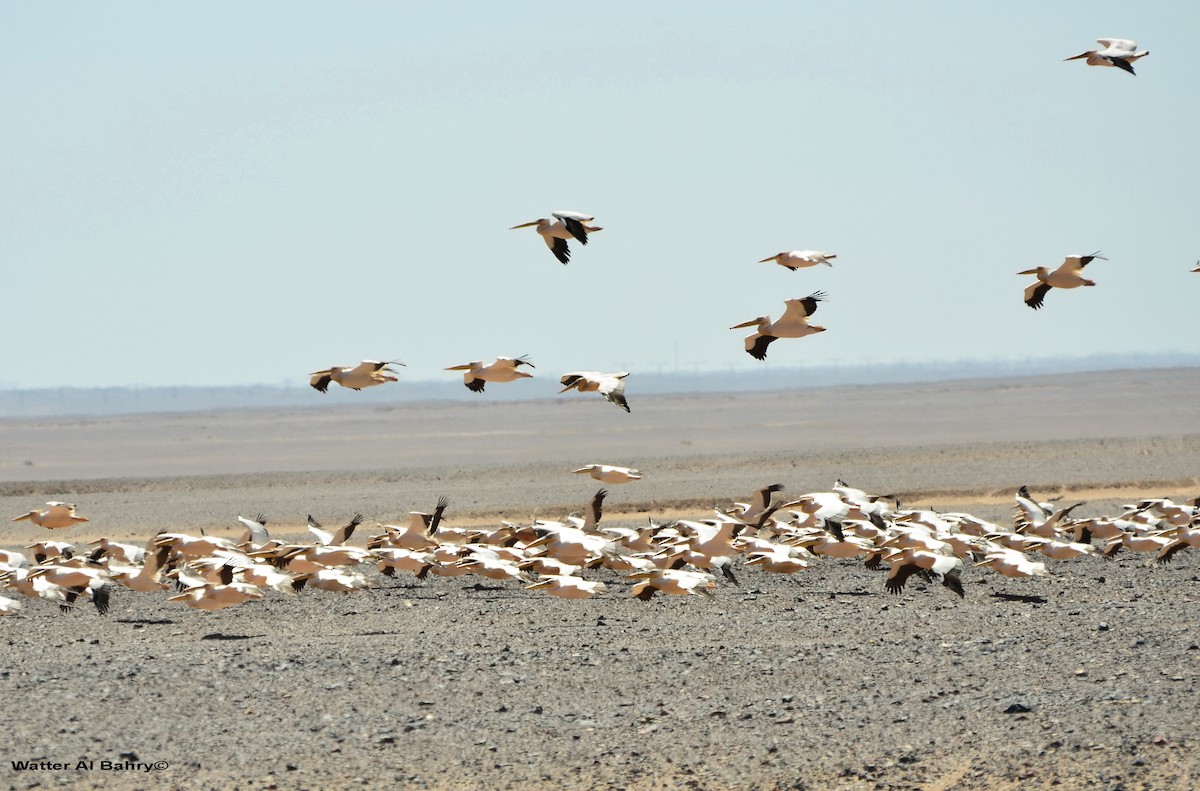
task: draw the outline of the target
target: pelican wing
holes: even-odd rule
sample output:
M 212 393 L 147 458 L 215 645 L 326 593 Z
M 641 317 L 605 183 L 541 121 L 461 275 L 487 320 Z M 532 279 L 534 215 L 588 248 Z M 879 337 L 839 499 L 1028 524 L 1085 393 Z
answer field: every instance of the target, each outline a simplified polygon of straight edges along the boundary
M 765 360 L 768 346 L 777 339 L 775 336 L 767 335 L 760 333 L 756 333 L 745 338 L 745 350 L 754 358 L 760 360 Z
M 817 291 L 800 301 L 801 306 L 804 308 L 806 316 L 812 316 L 817 308 L 819 302 L 824 301 L 826 294 L 822 291 Z
M 1103 53 L 1108 56 L 1121 56 L 1123 53 L 1129 55 L 1135 54 L 1137 47 L 1136 42 L 1132 40 L 1116 38 L 1104 38 L 1096 40 L 1107 52 Z
M 469 380 L 465 380 L 465 386 L 473 392 L 484 392 L 486 381 L 480 378 L 473 378 Z
M 1113 65 L 1131 74 L 1136 76 L 1136 73 L 1131 63 L 1127 60 L 1121 57 L 1109 56 L 1108 59 Z
M 561 238 L 547 236 L 544 237 L 547 244 L 551 249 L 556 258 L 564 265 L 569 264 L 571 253 L 566 240 Z
M 315 389 L 322 393 L 326 392 L 332 380 L 331 374 L 332 370 L 324 370 L 311 374 L 310 385 Z
M 1040 309 L 1043 305 L 1044 298 L 1051 288 L 1048 284 L 1038 281 L 1026 288 L 1024 294 L 1024 303 L 1035 310 Z
M 612 376 L 607 376 L 600 380 L 598 391 L 603 396 L 610 402 L 624 409 L 627 413 L 631 411 L 624 395 L 624 377 L 629 374 L 619 374 Z

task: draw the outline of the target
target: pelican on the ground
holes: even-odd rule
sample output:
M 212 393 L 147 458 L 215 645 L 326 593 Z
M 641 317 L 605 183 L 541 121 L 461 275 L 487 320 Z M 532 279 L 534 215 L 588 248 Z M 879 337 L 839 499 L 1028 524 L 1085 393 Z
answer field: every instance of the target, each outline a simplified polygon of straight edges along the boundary
M 76 514 L 76 505 L 59 502 L 47 502 L 45 509 L 34 509 L 23 515 L 13 518 L 13 522 L 28 520 L 42 527 L 49 529 L 67 528 L 90 520 Z
M 565 265 L 569 263 L 571 254 L 567 240 L 573 238 L 586 246 L 588 242 L 588 234 L 602 230 L 601 227 L 588 225 L 595 217 L 574 211 L 557 211 L 551 213 L 554 219 L 544 218 L 514 226 L 510 230 L 534 226 L 558 260 Z
M 765 361 L 767 348 L 777 338 L 798 338 L 825 331 L 825 327 L 809 324 L 809 318 L 826 296 L 824 292 L 818 291 L 802 299 L 785 300 L 785 311 L 778 321 L 772 321 L 771 316 L 761 316 L 749 321 L 735 325 L 730 329 L 736 329 L 758 325 L 758 331 L 745 338 L 745 349 L 752 357 Z
M 1067 61 L 1086 58 L 1087 65 L 1117 67 L 1131 74 L 1136 74 L 1131 64 L 1135 61 L 1150 54 L 1147 50 L 1138 51 L 1136 42 L 1128 39 L 1110 38 L 1103 38 L 1097 40 L 1103 49 L 1086 51 L 1078 55 L 1063 59 Z
M 575 388 L 581 392 L 597 392 L 610 402 L 630 413 L 630 409 L 624 395 L 624 379 L 629 376 L 629 372 L 605 373 L 590 371 L 581 371 L 564 374 L 560 380 L 563 387 L 559 394 Z
M 464 385 L 473 392 L 484 392 L 486 382 L 509 382 L 524 378 L 531 378 L 532 374 L 519 370 L 520 366 L 524 365 L 532 368 L 536 367 L 528 359 L 527 354 L 516 358 L 504 357 L 499 357 L 492 363 L 485 366 L 482 361 L 473 361 L 469 363 L 446 368 L 447 371 L 467 371 L 464 375 Z
M 390 374 L 399 373 L 387 367 L 393 364 L 406 365 L 398 360 L 384 361 L 365 360 L 352 368 L 337 366 L 311 373 L 310 385 L 322 393 L 326 392 L 331 381 L 350 389 L 357 390 L 390 382 L 397 382 L 399 378 Z
M 607 484 L 622 484 L 640 480 L 642 476 L 639 470 L 624 467 L 602 464 L 590 464 L 571 472 L 578 474 L 588 474 L 595 479 Z
M 1019 272 L 1020 275 L 1037 275 L 1037 281 L 1026 288 L 1024 292 L 1024 300 L 1027 305 L 1036 310 L 1041 308 L 1045 297 L 1051 288 L 1069 289 L 1084 286 L 1094 286 L 1095 282 L 1082 277 L 1082 270 L 1095 259 L 1108 260 L 1097 252 L 1089 255 L 1069 255 L 1057 269 L 1050 271 L 1045 267 L 1041 266 Z
M 808 250 L 794 250 L 790 251 L 784 251 L 760 260 L 759 263 L 773 261 L 779 265 L 793 271 L 799 269 L 823 264 L 832 267 L 831 260 L 837 257 L 836 253 Z

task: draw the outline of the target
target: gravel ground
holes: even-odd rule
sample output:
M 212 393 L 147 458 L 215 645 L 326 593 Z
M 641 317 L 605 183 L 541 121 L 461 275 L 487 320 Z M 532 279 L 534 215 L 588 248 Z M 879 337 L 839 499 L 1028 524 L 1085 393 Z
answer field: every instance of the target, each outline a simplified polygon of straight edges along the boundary
M 882 576 L 851 562 L 825 560 L 787 578 L 739 567 L 741 587 L 722 584 L 716 596 L 633 600 L 620 577 L 595 571 L 611 588 L 596 600 L 566 602 L 475 577 L 373 579 L 376 588 L 353 596 L 310 591 L 209 614 L 167 603 L 162 595 L 117 591 L 107 618 L 85 608 L 64 617 L 46 602 L 26 602 L 23 618 L 0 618 L 6 645 L 0 687 L 9 703 L 0 788 L 361 788 L 818 789 L 1199 788 L 1200 553 L 1185 552 L 1165 568 L 1132 556 L 1052 562 L 1050 578 L 1014 582 L 973 568 L 964 571 L 965 600 L 914 580 L 900 597 L 884 593 Z M 867 387 L 813 395 L 841 416 L 799 433 L 773 425 L 800 421 L 778 394 L 722 399 L 720 416 L 700 399 L 647 399 L 639 412 L 670 416 L 671 425 L 568 449 L 584 430 L 572 404 L 532 439 L 524 433 L 508 462 L 483 427 L 529 407 L 503 404 L 438 418 L 460 429 L 432 428 L 380 466 L 387 444 L 365 430 L 377 410 L 307 414 L 314 436 L 331 437 L 356 425 L 361 456 L 335 441 L 327 458 L 273 437 L 268 416 L 244 413 L 0 424 L 0 438 L 34 465 L 0 463 L 0 507 L 15 515 L 56 496 L 75 501 L 94 522 L 69 534 L 74 542 L 105 534 L 144 537 L 161 527 L 227 526 L 233 514 L 264 511 L 293 531 L 310 510 L 332 524 L 356 509 L 386 521 L 449 493 L 451 522 L 537 515 L 554 518 L 584 502 L 598 484 L 563 468 L 592 461 L 635 462 L 649 473 L 643 483 L 613 489 L 610 520 L 632 520 L 666 509 L 705 511 L 779 479 L 794 493 L 827 488 L 837 474 L 871 491 L 902 491 L 913 500 L 1004 520 L 1016 485 L 1089 499 L 1079 514 L 1109 513 L 1136 496 L 1200 494 L 1200 420 L 1184 393 L 1195 374 L 1136 374 L 1089 377 L 911 387 L 882 400 Z M 1036 392 L 1041 409 L 1016 431 L 971 415 L 1025 409 L 1005 400 Z M 186 447 L 204 444 L 214 421 L 227 429 L 228 470 Z M 6 525 L 5 548 L 48 534 L 22 523 Z M 103 762 L 165 764 L 166 768 L 105 770 Z M 15 769 L 13 761 L 59 762 L 64 769 Z M 881 435 L 855 429 L 855 415 L 868 416 Z M 398 424 L 430 419 L 396 409 Z M 607 443 L 625 443 L 618 459 L 602 453 Z

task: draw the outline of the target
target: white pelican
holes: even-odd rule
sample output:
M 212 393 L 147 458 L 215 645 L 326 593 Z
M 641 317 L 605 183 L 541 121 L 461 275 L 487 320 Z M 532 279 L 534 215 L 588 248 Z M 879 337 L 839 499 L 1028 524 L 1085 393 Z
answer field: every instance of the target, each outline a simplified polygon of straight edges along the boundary
M 730 329 L 737 329 L 757 325 L 759 330 L 745 339 L 745 349 L 752 357 L 765 361 L 767 346 L 778 338 L 798 338 L 825 331 L 824 327 L 809 324 L 808 318 L 816 311 L 819 302 L 825 299 L 825 293 L 818 291 L 802 299 L 785 300 L 785 311 L 778 321 L 772 321 L 771 316 L 761 316 L 749 321 L 738 324 Z
M 629 574 L 626 579 L 638 581 L 631 589 L 631 595 L 643 601 L 649 601 L 657 591 L 669 595 L 711 595 L 716 586 L 715 578 L 710 573 L 673 568 Z
M 1020 275 L 1036 275 L 1038 280 L 1026 288 L 1024 294 L 1024 302 L 1036 311 L 1042 307 L 1045 296 L 1051 288 L 1069 289 L 1084 286 L 1094 286 L 1095 282 L 1082 277 L 1082 270 L 1095 259 L 1108 260 L 1097 252 L 1089 255 L 1070 255 L 1065 258 L 1064 263 L 1052 272 L 1043 266 L 1019 272 Z
M 1198 259 L 1197 264 L 1193 270 L 1189 270 L 1193 273 L 1200 273 L 1200 259 L 1199 261 Z
M 12 522 L 27 520 L 47 529 L 55 529 L 71 527 L 79 523 L 88 522 L 88 518 L 76 515 L 76 505 L 59 502 L 48 502 L 46 509 L 34 509 L 23 515 L 13 518 Z
M 602 464 L 590 464 L 572 471 L 575 474 L 588 474 L 595 479 L 607 484 L 623 484 L 641 480 L 642 476 L 639 470 L 624 467 Z
M 0 596 L 0 616 L 9 615 L 15 615 L 19 613 L 21 604 L 19 601 Z
M 579 577 L 555 574 L 544 576 L 536 582 L 524 586 L 526 590 L 543 590 L 550 595 L 562 598 L 572 599 L 589 598 L 597 593 L 602 593 L 607 589 L 603 582 L 585 580 Z
M 557 211 L 552 213 L 553 220 L 544 218 L 514 226 L 510 230 L 534 226 L 559 261 L 565 265 L 569 263 L 571 253 L 567 243 L 567 239 L 574 238 L 584 245 L 588 244 L 588 234 L 602 230 L 601 227 L 586 225 L 594 220 L 593 216 L 571 211 Z
M 398 377 L 391 375 L 398 372 L 386 367 L 393 364 L 406 365 L 396 360 L 382 361 L 365 360 L 353 367 L 334 366 L 328 369 L 317 371 L 310 374 L 310 385 L 322 393 L 326 392 L 331 381 L 350 389 L 357 390 L 390 382 L 398 382 Z
M 629 376 L 629 372 L 607 373 L 588 371 L 581 371 L 564 374 L 559 381 L 564 387 L 559 393 L 574 389 L 584 392 L 597 391 L 610 402 L 630 413 L 630 409 L 624 395 L 624 379 Z
M 231 566 L 225 565 L 220 568 L 220 583 L 205 583 L 201 585 L 190 587 L 184 592 L 178 595 L 168 597 L 167 601 L 180 601 L 192 608 L 209 611 L 213 611 L 263 598 L 263 593 L 255 586 L 248 583 L 234 581 L 233 576 L 234 570 Z
M 504 357 L 499 357 L 492 363 L 485 366 L 482 361 L 473 361 L 469 363 L 446 368 L 447 371 L 466 371 L 463 378 L 465 386 L 473 392 L 484 392 L 486 382 L 509 382 L 524 378 L 531 378 L 532 374 L 519 370 L 520 366 L 524 365 L 532 368 L 536 367 L 528 360 L 527 354 L 516 358 Z
M 806 250 L 795 250 L 781 252 L 763 259 L 759 263 L 773 261 L 781 266 L 793 271 L 797 269 L 819 265 L 823 264 L 832 267 L 831 260 L 836 258 L 837 254 L 820 251 Z
M 323 529 L 322 525 L 310 515 L 307 516 L 307 526 L 308 532 L 317 538 L 322 546 L 339 546 L 343 544 L 350 538 L 354 531 L 361 523 L 364 517 L 360 514 L 355 514 L 348 524 L 343 526 L 332 533 Z
M 891 565 L 885 584 L 886 591 L 895 594 L 901 594 L 908 578 L 914 574 L 918 574 L 930 581 L 938 581 L 961 598 L 965 595 L 957 569 L 962 565 L 959 558 L 925 550 L 910 548 L 896 551 L 883 559 Z
M 1135 61 L 1150 54 L 1146 50 L 1138 51 L 1136 42 L 1131 40 L 1114 38 L 1104 38 L 1096 40 L 1104 49 L 1086 51 L 1078 55 L 1063 59 L 1067 61 L 1086 58 L 1087 65 L 1094 66 L 1115 66 L 1135 76 L 1135 72 L 1131 64 Z

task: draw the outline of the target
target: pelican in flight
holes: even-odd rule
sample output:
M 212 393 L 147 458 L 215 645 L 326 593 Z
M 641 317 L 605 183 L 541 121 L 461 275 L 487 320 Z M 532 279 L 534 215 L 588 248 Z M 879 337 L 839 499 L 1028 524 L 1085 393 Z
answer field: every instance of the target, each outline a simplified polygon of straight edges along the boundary
M 1190 271 L 1193 273 L 1200 273 L 1200 259 L 1199 261 L 1198 259 L 1197 264 L 1194 269 Z
M 793 271 L 800 268 L 804 268 L 822 264 L 832 267 L 831 260 L 838 256 L 833 253 L 809 250 L 795 250 L 781 252 L 763 259 L 759 263 L 773 261 L 781 266 Z
M 48 502 L 45 509 L 34 509 L 23 515 L 13 518 L 12 522 L 28 520 L 42 527 L 49 529 L 67 528 L 90 520 L 76 514 L 76 505 L 59 502 Z
M 571 472 L 578 474 L 588 474 L 595 479 L 607 484 L 622 484 L 640 480 L 642 476 L 639 470 L 617 466 L 601 464 L 590 464 Z
M 322 393 L 326 392 L 331 382 L 335 382 L 344 387 L 357 390 L 390 382 L 397 382 L 398 378 L 392 375 L 398 372 L 386 367 L 393 364 L 406 365 L 396 360 L 383 362 L 370 360 L 364 360 L 354 368 L 337 366 L 311 373 L 310 385 Z
M 561 377 L 560 382 L 563 386 L 560 394 L 572 389 L 576 389 L 581 392 L 598 392 L 610 402 L 630 413 L 630 409 L 624 395 L 624 379 L 629 376 L 629 372 L 605 373 L 589 371 L 570 372 Z
M 1066 257 L 1063 264 L 1053 271 L 1048 271 L 1046 267 L 1040 266 L 1034 269 L 1024 270 L 1017 274 L 1024 275 L 1036 275 L 1038 280 L 1024 290 L 1024 300 L 1027 305 L 1036 310 L 1041 308 L 1045 297 L 1051 288 L 1069 289 L 1084 286 L 1094 286 L 1095 282 L 1082 277 L 1082 270 L 1095 259 L 1108 260 L 1097 252 L 1089 255 L 1070 255 Z
M 1094 66 L 1114 66 L 1126 71 L 1132 75 L 1136 75 L 1131 63 L 1148 55 L 1148 50 L 1137 51 L 1137 43 L 1131 40 L 1112 38 L 1103 38 L 1096 40 L 1104 49 L 1086 51 L 1078 55 L 1063 59 L 1066 61 L 1086 58 L 1087 65 Z
M 486 382 L 509 382 L 524 378 L 531 378 L 532 374 L 519 370 L 520 366 L 536 367 L 528 359 L 527 354 L 516 358 L 504 357 L 499 357 L 492 363 L 485 366 L 482 361 L 473 361 L 469 363 L 446 368 L 447 371 L 466 371 L 463 376 L 465 387 L 474 392 L 484 392 Z
M 825 327 L 809 324 L 809 318 L 816 310 L 819 302 L 825 300 L 825 292 L 818 291 L 802 299 L 785 300 L 785 311 L 778 321 L 772 321 L 771 316 L 761 316 L 749 321 L 736 325 L 730 329 L 736 329 L 758 325 L 758 331 L 745 339 L 745 349 L 752 357 L 765 361 L 767 348 L 777 338 L 798 338 L 825 331 Z
M 602 227 L 592 226 L 586 224 L 594 220 L 593 216 L 571 211 L 557 211 L 551 213 L 554 219 L 544 218 L 514 226 L 510 230 L 534 226 L 559 261 L 565 265 L 569 263 L 571 254 L 566 240 L 573 238 L 586 246 L 588 242 L 588 234 L 602 230 Z

